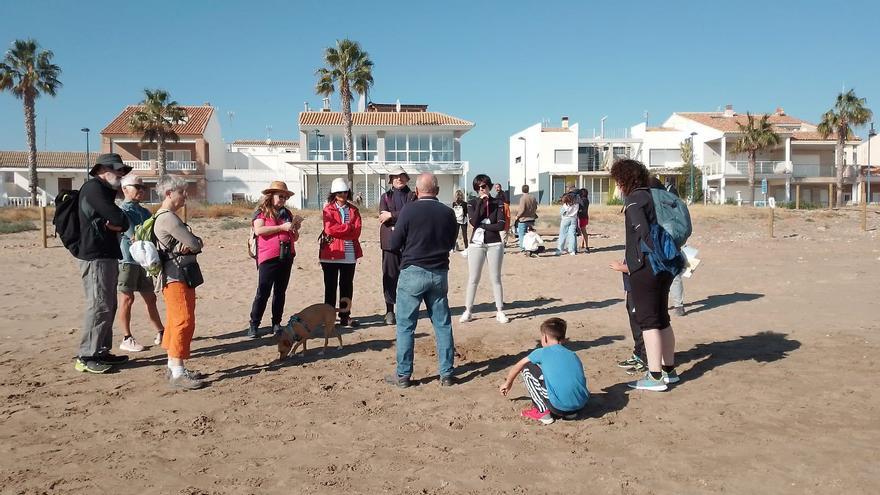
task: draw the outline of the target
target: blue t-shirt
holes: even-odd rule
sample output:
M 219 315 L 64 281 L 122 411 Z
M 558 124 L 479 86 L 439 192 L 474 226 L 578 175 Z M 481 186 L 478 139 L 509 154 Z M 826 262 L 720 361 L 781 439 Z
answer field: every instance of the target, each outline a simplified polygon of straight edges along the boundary
M 541 367 L 543 374 L 549 400 L 553 407 L 561 411 L 576 411 L 582 409 L 586 404 L 589 397 L 582 362 L 575 353 L 561 345 L 556 344 L 543 348 L 534 349 L 528 356 L 529 361 Z

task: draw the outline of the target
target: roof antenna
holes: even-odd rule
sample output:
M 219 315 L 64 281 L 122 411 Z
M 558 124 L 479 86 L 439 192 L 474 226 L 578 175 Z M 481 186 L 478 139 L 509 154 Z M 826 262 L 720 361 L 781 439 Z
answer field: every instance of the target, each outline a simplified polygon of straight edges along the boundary
M 272 127 L 271 125 L 267 125 L 266 128 L 266 136 L 267 134 L 266 143 L 267 145 L 271 144 L 271 137 Z

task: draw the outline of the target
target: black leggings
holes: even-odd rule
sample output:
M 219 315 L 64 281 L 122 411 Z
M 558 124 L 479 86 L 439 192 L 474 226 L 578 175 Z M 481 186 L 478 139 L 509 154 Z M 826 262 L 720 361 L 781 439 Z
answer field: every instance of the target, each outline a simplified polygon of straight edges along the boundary
M 345 298 L 352 299 L 353 293 L 353 281 L 355 273 L 356 264 L 352 263 L 331 263 L 321 262 L 323 272 L 325 292 L 324 298 L 324 302 L 336 308 L 337 296 L 337 287 L 338 287 L 340 299 Z M 339 312 L 341 321 L 346 321 L 350 316 L 350 311 Z
M 467 223 L 463 223 L 465 224 L 459 224 L 463 241 L 464 245 L 464 249 L 467 249 L 468 245 L 467 227 Z
M 293 259 L 281 261 L 278 257 L 265 261 L 258 266 L 258 285 L 250 315 L 250 324 L 259 326 L 267 305 L 270 293 L 273 293 L 272 312 L 272 325 L 279 325 L 282 319 L 285 302 L 286 292 L 288 286 L 293 263 Z

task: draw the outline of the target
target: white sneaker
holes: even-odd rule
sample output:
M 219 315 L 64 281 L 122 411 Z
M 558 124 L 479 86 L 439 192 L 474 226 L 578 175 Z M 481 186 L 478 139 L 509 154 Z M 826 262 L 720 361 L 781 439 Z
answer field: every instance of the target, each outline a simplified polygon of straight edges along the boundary
M 129 336 L 124 338 L 119 347 L 119 349 L 124 351 L 131 352 L 140 352 L 144 350 L 143 346 L 137 343 L 133 336 Z
M 470 311 L 464 311 L 461 316 L 459 320 L 460 323 L 463 323 L 468 322 L 472 320 L 472 315 Z
M 509 322 L 509 318 L 501 311 L 497 311 L 495 319 L 500 323 L 505 324 Z
M 467 258 L 468 254 L 467 255 L 468 251 L 466 249 L 462 251 L 461 250 L 460 254 L 462 257 Z
M 154 342 L 154 345 L 161 345 L 163 334 L 162 332 L 157 332 L 156 336 L 153 342 Z
M 574 256 L 577 254 L 574 252 L 568 253 L 572 256 Z

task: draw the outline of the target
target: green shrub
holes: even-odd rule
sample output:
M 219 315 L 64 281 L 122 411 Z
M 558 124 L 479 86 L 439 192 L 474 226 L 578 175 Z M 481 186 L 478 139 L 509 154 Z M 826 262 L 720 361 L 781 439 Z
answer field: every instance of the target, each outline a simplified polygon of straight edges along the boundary
M 38 230 L 37 226 L 33 222 L 27 221 L 12 221 L 12 222 L 0 220 L 0 234 L 6 234 L 22 232 L 27 231 Z
M 611 206 L 619 206 L 623 205 L 623 200 L 620 198 L 616 197 L 612 197 L 607 200 L 606 205 Z
M 218 227 L 222 230 L 232 230 L 249 227 L 250 223 L 244 220 L 236 219 L 224 218 Z
M 725 204 L 728 205 L 735 205 L 737 204 L 735 199 L 731 197 L 727 197 L 725 200 Z

